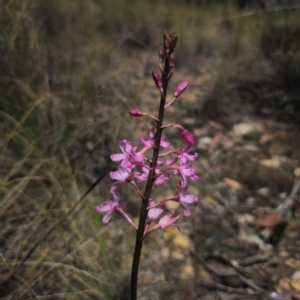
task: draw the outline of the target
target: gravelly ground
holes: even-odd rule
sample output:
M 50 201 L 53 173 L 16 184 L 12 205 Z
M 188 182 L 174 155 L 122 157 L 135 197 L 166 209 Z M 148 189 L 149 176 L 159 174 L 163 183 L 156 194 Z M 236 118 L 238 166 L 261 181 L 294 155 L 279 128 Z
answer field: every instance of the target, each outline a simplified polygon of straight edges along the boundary
M 179 121 L 193 132 L 197 140 L 196 150 L 199 154 L 199 159 L 195 164 L 200 182 L 190 184 L 190 191 L 199 194 L 199 203 L 193 208 L 191 217 L 180 222 L 180 232 L 174 227 L 159 233 L 153 234 L 145 244 L 140 274 L 141 278 L 140 299 L 298 299 L 300 290 L 299 271 L 300 265 L 298 245 L 299 237 L 299 170 L 300 156 L 299 127 L 296 121 L 299 113 L 296 108 L 288 111 L 269 108 L 270 112 L 266 114 L 261 113 L 268 106 L 256 99 L 258 93 L 262 101 L 270 97 L 270 91 L 280 99 L 285 92 L 270 83 L 240 71 L 238 78 L 215 96 L 219 78 L 218 69 L 221 63 L 217 58 L 198 58 L 199 69 L 192 74 L 184 70 L 179 71 L 173 76 L 170 91 L 181 81 L 188 80 L 190 85 L 183 96 L 167 113 L 165 123 Z M 151 67 L 156 65 L 155 57 L 150 57 L 149 53 L 143 53 L 140 58 L 142 63 L 129 60 L 130 70 L 130 96 L 134 107 L 147 109 L 154 114 L 158 96 L 150 75 Z M 145 122 L 130 120 L 137 132 L 145 135 Z M 172 132 L 168 138 L 178 141 Z M 287 121 L 283 120 L 284 113 Z

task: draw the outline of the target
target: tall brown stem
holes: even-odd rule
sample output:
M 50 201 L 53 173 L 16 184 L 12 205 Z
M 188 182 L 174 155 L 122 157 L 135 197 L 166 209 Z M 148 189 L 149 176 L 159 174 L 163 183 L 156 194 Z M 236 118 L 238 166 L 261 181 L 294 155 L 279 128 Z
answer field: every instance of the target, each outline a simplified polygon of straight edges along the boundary
M 147 212 L 148 201 L 150 197 L 152 188 L 155 178 L 154 178 L 156 166 L 160 148 L 160 144 L 162 132 L 162 128 L 166 98 L 168 83 L 170 77 L 169 56 L 170 51 L 173 51 L 175 47 L 177 38 L 173 31 L 169 34 L 165 33 L 164 40 L 165 42 L 167 40 L 168 44 L 166 48 L 166 42 L 164 45 L 164 69 L 162 73 L 162 88 L 159 111 L 158 120 L 156 128 L 155 142 L 155 146 L 152 159 L 150 166 L 150 170 L 146 186 L 144 193 L 144 198 L 142 202 L 140 211 L 138 229 L 136 235 L 136 240 L 133 258 L 131 277 L 131 300 L 136 300 L 137 298 L 138 272 L 140 260 L 141 253 L 143 244 L 143 238 L 147 216 Z M 170 40 L 170 37 L 175 40 Z

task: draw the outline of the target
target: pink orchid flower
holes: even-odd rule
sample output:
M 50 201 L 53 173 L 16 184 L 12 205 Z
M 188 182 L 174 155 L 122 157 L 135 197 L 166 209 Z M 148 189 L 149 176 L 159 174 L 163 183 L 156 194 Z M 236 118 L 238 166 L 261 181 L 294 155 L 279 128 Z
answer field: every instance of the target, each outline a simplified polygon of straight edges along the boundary
M 186 195 L 187 187 L 183 187 L 185 188 L 181 188 L 179 193 L 177 197 L 178 197 L 178 201 L 181 205 L 183 208 L 184 212 L 184 216 L 186 217 L 190 216 L 190 210 L 188 206 L 187 207 L 187 203 L 189 204 L 193 204 L 197 202 L 198 200 L 198 196 L 196 195 Z
M 122 140 L 119 145 L 121 150 L 123 153 L 112 154 L 110 157 L 112 161 L 115 161 L 120 162 L 120 165 L 127 168 L 133 168 L 138 164 L 142 164 L 144 159 L 144 153 L 141 151 L 136 153 L 137 147 L 132 147 L 132 143 L 126 140 Z
M 173 175 L 167 172 L 161 172 L 162 163 L 163 162 L 159 161 L 157 163 L 157 169 L 156 167 L 154 176 L 157 176 L 154 181 L 157 186 L 163 185 L 165 181 L 170 179 L 172 176 Z M 136 172 L 134 176 L 136 180 L 137 183 L 140 183 L 148 179 L 148 176 L 151 169 L 150 166 L 146 165 L 145 164 L 142 168 L 143 173 L 140 173 Z
M 165 203 L 164 205 L 163 203 L 158 206 L 154 208 L 149 209 L 148 211 L 147 218 L 149 223 L 155 220 L 157 220 L 162 213 L 165 209 Z M 155 205 L 156 202 L 151 198 L 149 200 L 149 204 L 148 206 L 150 207 L 154 205 Z
M 149 146 L 154 147 L 155 145 L 155 130 L 156 129 L 152 128 L 149 134 L 150 138 L 140 138 L 141 141 L 144 146 L 149 147 Z M 170 146 L 170 143 L 165 141 L 166 138 L 164 137 L 162 137 L 160 142 L 160 146 L 165 148 Z
M 179 215 L 175 217 L 173 217 L 174 213 L 174 211 L 171 212 L 161 218 L 158 223 L 159 227 L 160 228 L 162 229 L 175 224 L 176 222 L 181 216 Z

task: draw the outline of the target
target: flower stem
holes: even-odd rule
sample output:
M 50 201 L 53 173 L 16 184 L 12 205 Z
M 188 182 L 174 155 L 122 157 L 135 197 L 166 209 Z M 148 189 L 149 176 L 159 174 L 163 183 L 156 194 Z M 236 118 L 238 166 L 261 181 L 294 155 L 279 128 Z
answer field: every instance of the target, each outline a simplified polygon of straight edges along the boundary
M 168 80 L 169 66 L 168 59 L 166 56 L 165 62 L 164 71 L 162 75 L 162 88 L 159 111 L 158 120 L 156 128 L 155 143 L 152 160 L 150 166 L 150 170 L 142 202 L 140 211 L 138 229 L 136 235 L 136 240 L 133 258 L 131 277 L 131 300 L 136 300 L 137 298 L 138 272 L 140 260 L 141 253 L 143 244 L 143 238 L 147 217 L 148 210 L 147 209 L 148 203 L 151 193 L 152 187 L 154 182 L 154 178 L 160 146 L 160 142 L 162 133 L 162 126 L 164 113 L 164 109 L 166 100 L 166 96 L 168 84 Z

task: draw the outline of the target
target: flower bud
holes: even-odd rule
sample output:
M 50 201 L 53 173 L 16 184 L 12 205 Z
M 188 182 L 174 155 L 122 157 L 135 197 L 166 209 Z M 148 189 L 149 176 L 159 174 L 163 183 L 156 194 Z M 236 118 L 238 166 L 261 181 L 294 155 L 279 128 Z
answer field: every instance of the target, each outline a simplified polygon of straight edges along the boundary
M 164 48 L 166 57 L 169 58 L 170 50 L 170 44 L 166 38 L 164 41 Z
M 181 132 L 181 136 L 182 138 L 187 144 L 192 146 L 195 145 L 195 141 L 193 136 L 188 130 L 184 129 Z
M 162 81 L 160 75 L 156 72 L 153 71 L 152 74 L 153 79 L 157 87 L 160 89 L 162 88 Z
M 175 30 L 170 31 L 169 33 L 165 32 L 164 37 L 164 41 L 167 41 L 168 43 L 169 52 L 168 53 L 173 52 L 176 46 L 177 40 L 178 39 L 174 31 Z M 165 50 L 166 52 L 167 48 L 165 46 Z M 165 44 L 166 46 L 166 43 Z M 168 58 L 168 55 L 167 56 Z
M 168 35 L 169 43 L 170 43 L 171 51 L 175 51 L 174 50 L 176 46 L 177 40 L 178 39 L 174 31 L 175 30 L 171 30 Z
M 129 114 L 135 117 L 140 117 L 144 115 L 144 113 L 138 109 L 133 109 L 129 111 Z
M 171 78 L 175 71 L 175 68 L 171 68 L 169 71 L 167 78 L 169 80 Z
M 159 62 L 162 63 L 164 62 L 164 53 L 162 49 L 160 49 L 159 52 Z
M 178 98 L 183 92 L 187 87 L 189 83 L 186 81 L 181 83 L 180 83 L 176 89 L 175 94 L 174 92 L 174 97 Z
M 175 49 L 178 38 L 175 34 L 176 33 L 172 32 L 173 36 L 172 37 L 171 48 L 174 52 L 174 48 Z
M 169 56 L 169 67 L 170 69 L 174 68 L 175 64 L 175 53 L 173 52 L 171 52 Z

